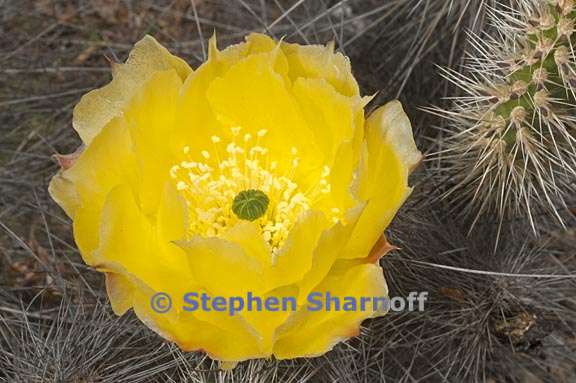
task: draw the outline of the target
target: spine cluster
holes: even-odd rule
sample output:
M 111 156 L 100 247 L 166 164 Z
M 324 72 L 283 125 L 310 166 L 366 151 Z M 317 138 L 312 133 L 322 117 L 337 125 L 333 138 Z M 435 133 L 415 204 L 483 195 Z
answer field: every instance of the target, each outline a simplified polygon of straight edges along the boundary
M 535 212 L 548 211 L 560 220 L 559 208 L 565 207 L 567 196 L 573 195 L 576 171 L 576 105 L 575 28 L 576 8 L 573 0 L 555 0 L 551 1 L 521 0 L 516 9 L 492 10 L 494 33 L 472 37 L 474 52 L 467 60 L 464 74 L 445 70 L 445 76 L 464 92 L 463 96 L 456 97 L 450 110 L 434 109 L 451 122 L 440 152 L 440 171 L 449 188 L 445 195 L 455 202 L 458 209 L 476 220 L 485 215 L 498 215 L 501 219 L 527 215 L 533 228 Z

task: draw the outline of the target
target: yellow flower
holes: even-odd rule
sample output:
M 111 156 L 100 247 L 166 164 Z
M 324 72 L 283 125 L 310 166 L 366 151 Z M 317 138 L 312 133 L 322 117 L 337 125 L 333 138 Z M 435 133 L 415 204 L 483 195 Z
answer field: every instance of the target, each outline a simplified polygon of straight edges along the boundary
M 83 151 L 51 180 L 50 194 L 73 220 L 74 237 L 85 262 L 106 274 L 106 286 L 113 309 L 119 316 L 131 308 L 146 325 L 185 350 L 202 350 L 215 359 L 227 362 L 273 356 L 280 359 L 321 355 L 346 338 L 357 334 L 362 320 L 384 313 L 379 311 L 306 311 L 306 297 L 313 291 L 345 296 L 386 296 L 387 288 L 378 260 L 390 247 L 381 235 L 411 190 L 406 179 L 421 157 L 414 143 L 410 124 L 398 101 L 389 102 L 365 119 L 363 109 L 369 99 L 361 97 L 347 58 L 327 46 L 305 46 L 275 41 L 262 34 L 250 34 L 244 43 L 219 51 L 214 38 L 210 42 L 208 60 L 195 71 L 148 36 L 136 44 L 126 64 L 114 64 L 112 83 L 86 94 L 74 110 L 73 125 L 83 141 Z M 185 311 L 181 298 L 188 292 L 201 292 L 228 298 L 249 293 L 263 297 L 297 297 L 297 311 L 243 311 L 237 315 L 211 310 Z M 172 308 L 164 314 L 151 309 L 151 299 L 158 291 L 172 296 Z

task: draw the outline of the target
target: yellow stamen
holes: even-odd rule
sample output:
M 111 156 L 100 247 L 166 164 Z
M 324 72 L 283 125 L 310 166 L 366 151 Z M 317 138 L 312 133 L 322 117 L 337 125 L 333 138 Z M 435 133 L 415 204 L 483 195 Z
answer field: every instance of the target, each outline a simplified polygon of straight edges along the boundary
M 191 157 L 190 148 L 185 146 L 183 152 L 187 158 L 170 169 L 170 176 L 174 180 L 176 187 L 185 198 L 189 207 L 189 235 L 219 236 L 228 228 L 239 222 L 240 218 L 233 212 L 233 201 L 243 191 L 253 189 L 259 190 L 269 198 L 269 205 L 262 214 L 253 220 L 260 228 L 262 236 L 275 254 L 286 240 L 291 229 L 302 213 L 310 209 L 313 204 L 330 192 L 330 184 L 327 178 L 331 171 L 326 165 L 322 170 L 319 183 L 306 192 L 292 179 L 300 163 L 297 147 L 290 148 L 288 173 L 280 174 L 278 161 L 269 159 L 270 150 L 259 143 L 260 139 L 267 134 L 267 130 L 262 129 L 257 132 L 258 142 L 252 141 L 252 135 L 248 133 L 242 136 L 244 149 L 236 144 L 242 127 L 231 127 L 233 141 L 225 143 L 219 136 L 211 136 L 211 142 L 215 144 L 212 153 L 208 150 L 199 151 L 205 162 L 194 161 Z M 335 223 L 343 217 L 339 208 L 331 208 L 326 212 Z M 225 157 L 220 158 L 218 152 Z M 226 150 L 219 149 L 220 145 Z

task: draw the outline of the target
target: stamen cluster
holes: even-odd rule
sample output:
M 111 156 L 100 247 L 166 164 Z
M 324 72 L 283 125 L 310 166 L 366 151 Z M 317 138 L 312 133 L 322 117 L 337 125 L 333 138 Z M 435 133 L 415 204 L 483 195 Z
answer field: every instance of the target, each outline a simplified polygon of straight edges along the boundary
M 314 204 L 329 194 L 332 188 L 328 180 L 330 173 L 329 167 L 324 167 L 317 185 L 306 191 L 293 180 L 300 163 L 297 147 L 291 148 L 289 158 L 273 159 L 268 148 L 261 143 L 267 134 L 265 129 L 258 131 L 255 138 L 249 133 L 241 134 L 242 127 L 231 127 L 231 131 L 233 139 L 226 143 L 218 136 L 211 136 L 213 148 L 200 151 L 203 161 L 194 161 L 189 145 L 183 148 L 184 160 L 170 169 L 170 176 L 174 180 L 177 190 L 184 196 L 189 208 L 189 235 L 200 235 L 210 237 L 217 237 L 240 220 L 233 210 L 233 202 L 240 193 L 247 190 L 258 190 L 266 194 L 269 200 L 268 208 L 262 216 L 254 220 L 258 225 L 264 239 L 273 252 L 277 252 L 287 238 L 290 231 L 302 213 L 312 208 Z M 340 209 L 332 208 L 329 213 L 334 221 L 340 219 Z M 284 166 L 280 166 L 279 161 L 284 161 Z

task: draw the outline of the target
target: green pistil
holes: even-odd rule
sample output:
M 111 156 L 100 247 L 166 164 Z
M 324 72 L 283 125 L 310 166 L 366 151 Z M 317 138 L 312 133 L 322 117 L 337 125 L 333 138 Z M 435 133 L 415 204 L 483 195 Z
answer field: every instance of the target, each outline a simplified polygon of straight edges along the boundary
M 244 190 L 237 194 L 233 202 L 232 209 L 237 217 L 244 220 L 253 221 L 261 217 L 265 214 L 269 204 L 269 198 L 265 193 L 259 190 L 249 189 L 248 190 Z

